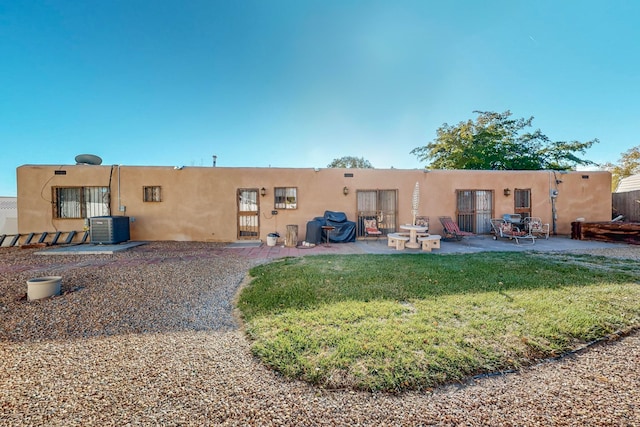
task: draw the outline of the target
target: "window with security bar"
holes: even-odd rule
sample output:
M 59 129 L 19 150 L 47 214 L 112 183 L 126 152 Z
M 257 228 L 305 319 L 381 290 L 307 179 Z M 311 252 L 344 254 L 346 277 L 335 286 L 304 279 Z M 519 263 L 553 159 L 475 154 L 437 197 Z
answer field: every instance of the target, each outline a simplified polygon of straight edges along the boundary
M 516 188 L 514 192 L 514 213 L 520 214 L 522 219 L 526 218 L 531 216 L 532 209 L 531 208 L 531 189 L 520 189 Z
M 162 201 L 161 196 L 161 187 L 159 186 L 144 186 L 143 189 L 143 201 L 146 202 L 160 202 Z
M 297 209 L 297 187 L 275 187 L 274 192 L 274 209 Z
M 57 219 L 80 219 L 101 216 L 108 216 L 110 213 L 110 194 L 109 187 L 53 187 L 53 217 Z

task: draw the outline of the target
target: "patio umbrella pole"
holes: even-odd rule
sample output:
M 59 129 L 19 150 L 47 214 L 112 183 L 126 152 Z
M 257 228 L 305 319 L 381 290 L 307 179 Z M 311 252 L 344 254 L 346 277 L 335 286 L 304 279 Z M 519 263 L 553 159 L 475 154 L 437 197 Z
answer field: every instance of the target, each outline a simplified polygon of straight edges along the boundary
M 419 205 L 419 184 L 420 183 L 416 182 L 413 193 L 412 200 L 412 215 L 413 219 L 412 221 L 412 225 L 416 225 L 416 217 L 418 213 Z

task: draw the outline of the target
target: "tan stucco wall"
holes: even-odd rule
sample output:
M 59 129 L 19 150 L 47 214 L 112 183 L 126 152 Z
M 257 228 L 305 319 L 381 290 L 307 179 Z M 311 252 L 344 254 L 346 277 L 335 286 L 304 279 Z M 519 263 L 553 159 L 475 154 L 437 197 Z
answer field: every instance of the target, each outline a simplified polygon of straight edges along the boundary
M 173 167 L 68 165 L 64 166 L 24 165 L 17 169 L 19 232 L 24 233 L 33 232 L 82 230 L 85 221 L 73 219 L 53 219 L 51 200 L 53 186 L 110 186 L 112 215 L 126 215 L 132 218 L 131 240 L 234 241 L 237 235 L 237 215 L 236 192 L 239 188 L 266 188 L 267 194 L 260 198 L 260 238 L 265 240 L 268 233 L 276 231 L 284 235 L 287 224 L 298 224 L 299 239 L 304 239 L 307 222 L 328 210 L 345 212 L 349 220 L 356 220 L 356 190 L 387 189 L 398 190 L 398 224 L 412 222 L 411 203 L 414 186 L 417 181 L 420 187 L 420 214 L 431 217 L 430 232 L 436 234 L 442 230 L 437 216 L 456 216 L 455 190 L 461 189 L 494 190 L 494 217 L 514 211 L 513 189 L 518 188 L 531 188 L 533 216 L 541 216 L 544 222 L 552 222 L 552 208 L 549 190 L 555 187 L 555 178 L 562 180 L 558 185 L 559 195 L 556 200 L 558 234 L 570 234 L 570 222 L 580 217 L 588 221 L 607 221 L 611 215 L 611 175 L 607 172 L 571 172 L 562 174 L 545 171 L 483 171 L 437 170 L 433 171 L 388 169 L 321 169 L 188 167 L 178 170 Z M 274 187 L 298 187 L 298 210 L 279 210 L 278 215 L 271 215 L 274 205 Z M 142 202 L 143 186 L 162 186 L 162 203 Z M 511 188 L 511 196 L 503 196 L 503 188 Z M 55 175 L 54 170 L 64 170 L 66 175 Z M 118 205 L 126 207 L 125 213 L 118 210 Z M 342 189 L 349 187 L 349 194 L 345 196 Z M 354 175 L 345 178 L 345 173 Z

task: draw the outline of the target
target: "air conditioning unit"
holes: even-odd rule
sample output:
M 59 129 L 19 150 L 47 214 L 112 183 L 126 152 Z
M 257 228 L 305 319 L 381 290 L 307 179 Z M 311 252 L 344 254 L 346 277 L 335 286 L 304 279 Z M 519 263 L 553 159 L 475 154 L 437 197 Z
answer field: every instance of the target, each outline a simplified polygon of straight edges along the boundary
M 130 226 L 129 217 L 125 216 L 103 216 L 99 217 L 90 217 L 90 242 L 93 244 L 115 244 L 128 241 L 130 238 Z

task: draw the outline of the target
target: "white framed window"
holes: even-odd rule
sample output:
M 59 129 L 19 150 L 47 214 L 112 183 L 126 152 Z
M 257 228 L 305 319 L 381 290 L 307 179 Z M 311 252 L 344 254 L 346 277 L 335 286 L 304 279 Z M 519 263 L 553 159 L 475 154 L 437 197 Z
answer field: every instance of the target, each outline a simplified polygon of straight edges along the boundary
M 161 196 L 161 187 L 159 186 L 144 186 L 143 189 L 143 201 L 146 202 L 160 202 L 162 201 Z
M 60 219 L 69 219 L 88 218 L 98 216 L 105 216 L 109 215 L 110 195 L 109 187 L 53 187 L 53 217 Z
M 274 209 L 297 209 L 297 187 L 275 187 L 274 192 Z

